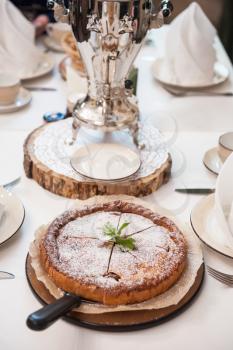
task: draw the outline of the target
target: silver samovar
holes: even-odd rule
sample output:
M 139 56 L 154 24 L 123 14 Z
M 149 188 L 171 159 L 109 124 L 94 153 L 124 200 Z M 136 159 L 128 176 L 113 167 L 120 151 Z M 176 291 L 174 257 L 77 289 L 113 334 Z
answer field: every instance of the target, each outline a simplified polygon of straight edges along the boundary
M 91 128 L 100 129 L 106 132 L 128 128 L 136 145 L 138 145 L 138 131 L 139 111 L 135 97 L 132 92 L 132 83 L 127 79 L 133 62 L 139 51 L 148 30 L 152 28 L 160 28 L 164 22 L 164 18 L 171 14 L 173 7 L 170 0 L 69 0 L 67 9 L 63 0 L 48 1 L 48 7 L 54 10 L 55 20 L 71 24 L 78 47 L 86 69 L 88 80 L 88 92 L 85 98 L 76 104 L 73 114 L 73 143 L 76 139 L 78 131 L 81 125 Z

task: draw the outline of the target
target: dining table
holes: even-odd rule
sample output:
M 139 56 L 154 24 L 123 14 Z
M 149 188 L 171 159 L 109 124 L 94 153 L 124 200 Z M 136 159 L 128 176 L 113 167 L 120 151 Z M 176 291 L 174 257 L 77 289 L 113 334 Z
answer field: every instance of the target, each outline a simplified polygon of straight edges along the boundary
M 20 176 L 20 180 L 10 189 L 23 203 L 26 215 L 22 227 L 12 238 L 0 246 L 0 270 L 9 271 L 15 275 L 15 279 L 0 280 L 0 350 L 90 350 L 105 350 L 110 349 L 133 350 L 137 349 L 150 350 L 195 350 L 199 349 L 212 350 L 233 350 L 233 289 L 217 281 L 205 272 L 204 281 L 197 295 L 181 313 L 150 328 L 131 332 L 108 332 L 88 329 L 59 320 L 46 330 L 38 332 L 30 330 L 26 324 L 27 316 L 42 306 L 30 289 L 25 272 L 25 262 L 30 244 L 38 227 L 49 222 L 65 210 L 71 207 L 74 200 L 58 196 L 45 190 L 34 181 L 26 177 L 23 168 L 23 144 L 28 134 L 44 123 L 43 116 L 45 112 L 66 112 L 67 84 L 61 77 L 57 66 L 64 57 L 62 53 L 50 52 L 56 63 L 53 72 L 41 78 L 25 83 L 26 86 L 56 88 L 56 91 L 33 91 L 31 104 L 17 112 L 0 115 L 0 169 L 10 169 L 10 178 Z M 135 62 L 138 72 L 137 96 L 142 120 L 159 128 L 163 134 L 173 162 L 170 180 L 158 190 L 143 199 L 161 208 L 167 210 L 183 224 L 190 226 L 190 212 L 203 195 L 177 193 L 175 189 L 179 187 L 205 187 L 214 188 L 217 177 L 203 165 L 203 156 L 207 150 L 217 146 L 219 136 L 226 131 L 233 131 L 233 96 L 173 96 L 160 85 L 153 76 L 152 69 L 154 60 L 164 54 L 164 44 L 168 25 L 158 30 L 151 31 Z M 205 263 L 216 267 L 218 263 L 223 270 L 233 274 L 233 260 L 225 257 L 202 245 Z M 221 43 L 219 43 L 222 59 L 229 70 L 228 91 L 233 91 L 233 72 L 232 65 Z

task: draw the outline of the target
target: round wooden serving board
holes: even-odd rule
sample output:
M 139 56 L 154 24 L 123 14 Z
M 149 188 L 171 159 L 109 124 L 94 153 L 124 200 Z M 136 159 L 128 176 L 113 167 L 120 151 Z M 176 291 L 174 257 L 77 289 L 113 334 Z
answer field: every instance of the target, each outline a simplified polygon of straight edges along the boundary
M 132 148 L 132 141 L 130 136 L 126 134 L 126 131 L 119 131 L 111 135 L 104 135 L 99 132 L 84 128 L 81 128 L 78 135 L 77 143 L 73 146 L 67 145 L 67 140 L 71 138 L 71 133 L 72 117 L 61 121 L 43 125 L 31 133 L 26 140 L 24 146 L 24 168 L 27 177 L 32 178 L 40 185 L 44 188 L 54 193 L 68 198 L 79 199 L 83 200 L 96 195 L 105 195 L 122 194 L 134 196 L 146 196 L 157 190 L 161 185 L 167 182 L 170 176 L 171 168 L 171 158 L 164 145 L 161 135 L 157 129 L 151 125 L 144 125 L 140 127 L 139 136 L 140 140 L 145 144 L 145 148 L 140 152 L 141 166 L 138 172 L 125 180 L 114 182 L 106 182 L 85 178 L 75 172 L 70 165 L 70 156 L 78 147 L 92 143 L 102 142 L 111 137 L 111 142 L 118 142 Z
M 67 321 L 78 325 L 84 327 L 98 330 L 109 331 L 127 331 L 143 329 L 160 324 L 161 322 L 166 321 L 175 316 L 185 309 L 200 289 L 204 276 L 204 264 L 202 264 L 199 269 L 194 283 L 182 300 L 176 305 L 160 309 L 152 310 L 128 311 L 97 314 L 91 314 L 81 313 L 73 311 L 68 313 L 63 319 Z M 34 271 L 31 265 L 31 259 L 28 254 L 26 262 L 26 273 L 29 284 L 36 297 L 37 297 L 42 304 L 48 304 L 56 300 L 49 292 L 42 282 L 38 281 Z

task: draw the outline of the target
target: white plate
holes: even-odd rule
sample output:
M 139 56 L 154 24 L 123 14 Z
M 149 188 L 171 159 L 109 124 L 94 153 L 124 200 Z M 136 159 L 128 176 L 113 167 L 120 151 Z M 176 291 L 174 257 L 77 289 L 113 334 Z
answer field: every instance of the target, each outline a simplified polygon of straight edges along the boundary
M 11 130 L 3 130 L 2 131 L 0 127 L 0 165 L 1 163 L 0 170 L 0 186 L 10 183 L 20 177 L 21 177 L 24 171 L 23 168 L 23 145 L 28 132 L 27 131 Z M 5 152 L 2 150 L 7 150 Z
M 169 87 L 187 89 L 199 89 L 210 88 L 218 85 L 224 82 L 228 79 L 229 75 L 229 70 L 222 63 L 218 62 L 215 63 L 214 68 L 214 75 L 213 80 L 207 83 L 200 84 L 184 85 L 182 83 L 178 82 L 176 77 L 174 76 L 168 76 L 168 72 L 167 72 L 165 60 L 163 58 L 159 58 L 153 63 L 152 68 L 154 78 L 162 84 L 169 86 Z
M 1 244 L 5 242 L 17 232 L 23 223 L 25 215 L 25 210 L 22 203 L 21 202 L 14 194 L 5 190 L 4 188 L 0 187 L 0 201 L 4 206 L 4 213 L 2 219 L 1 217 L 0 226 L 0 244 Z
M 196 205 L 192 210 L 190 218 L 192 227 L 195 233 L 199 239 L 209 247 L 221 254 L 228 257 L 233 258 L 233 250 L 224 243 L 224 237 L 222 237 L 222 231 L 217 221 L 214 209 L 215 201 L 215 194 L 210 195 L 202 198 Z
M 4 113 L 8 113 L 17 111 L 20 109 L 21 109 L 26 106 L 31 102 L 32 96 L 31 92 L 26 89 L 21 87 L 18 95 L 15 102 L 13 104 L 7 105 L 0 105 L 0 114 Z
M 207 151 L 204 156 L 203 161 L 204 164 L 208 170 L 217 175 L 218 175 L 223 165 L 223 163 L 218 154 L 218 150 L 217 147 L 216 147 Z
M 63 47 L 50 37 L 49 36 L 46 36 L 43 38 L 43 42 L 45 46 L 49 49 L 54 50 L 52 51 L 64 53 L 64 51 Z
M 52 71 L 55 65 L 55 62 L 53 58 L 50 54 L 46 53 L 44 53 L 41 61 L 38 65 L 33 72 L 28 73 L 21 77 L 21 80 L 28 80 L 37 78 L 47 74 Z
M 132 175 L 136 173 L 140 167 L 141 163 L 139 155 L 135 152 L 129 148 L 118 144 L 104 143 L 99 144 L 90 144 L 83 147 L 77 150 L 71 158 L 71 164 L 75 171 L 84 176 L 92 179 L 106 181 L 110 181 L 121 180 L 127 178 Z

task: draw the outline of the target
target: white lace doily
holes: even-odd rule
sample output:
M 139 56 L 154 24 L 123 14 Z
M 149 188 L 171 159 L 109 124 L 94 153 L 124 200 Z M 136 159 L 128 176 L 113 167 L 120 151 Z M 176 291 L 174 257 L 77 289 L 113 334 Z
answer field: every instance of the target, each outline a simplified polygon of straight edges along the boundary
M 42 130 L 33 141 L 32 146 L 33 152 L 37 160 L 50 169 L 57 173 L 79 181 L 85 182 L 84 178 L 74 171 L 70 164 L 70 159 L 71 155 L 76 149 L 82 145 L 104 141 L 109 142 L 118 142 L 134 148 L 131 136 L 127 135 L 127 131 L 118 131 L 114 133 L 104 135 L 100 132 L 85 128 L 81 128 L 78 134 L 77 141 L 74 146 L 69 146 L 67 140 L 71 139 L 72 133 L 72 117 L 59 122 L 52 123 Z M 164 144 L 164 141 L 158 129 L 150 125 L 146 124 L 140 126 L 139 137 L 140 141 L 145 144 L 145 148 L 140 151 L 141 163 L 141 167 L 137 173 L 129 178 L 127 178 L 127 181 L 143 178 L 153 173 L 163 165 L 168 158 L 168 152 Z M 88 179 L 89 183 L 92 180 Z

